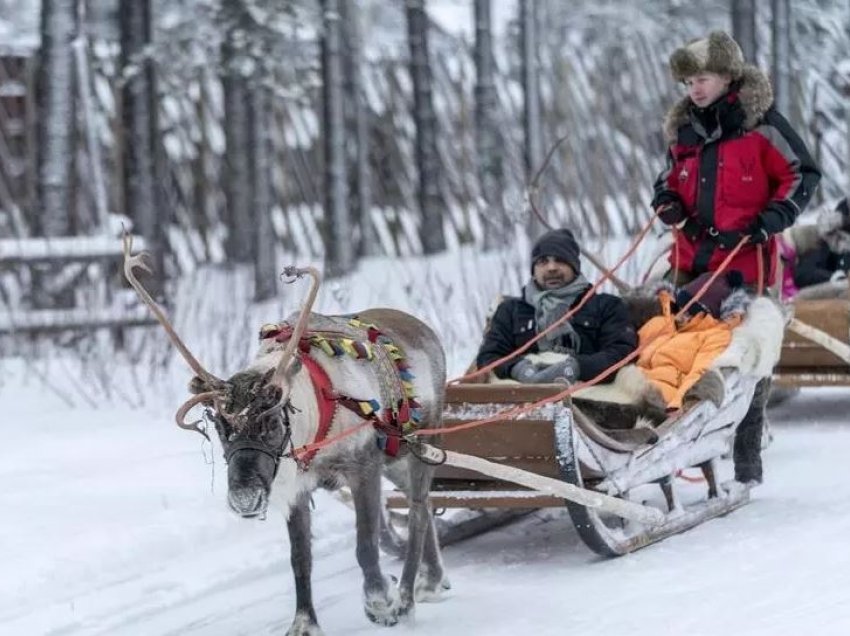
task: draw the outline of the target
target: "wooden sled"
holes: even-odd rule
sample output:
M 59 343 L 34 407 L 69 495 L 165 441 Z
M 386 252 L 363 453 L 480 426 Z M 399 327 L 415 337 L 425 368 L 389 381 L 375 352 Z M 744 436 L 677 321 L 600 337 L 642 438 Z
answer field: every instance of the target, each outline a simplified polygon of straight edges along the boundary
M 792 388 L 814 386 L 850 386 L 850 300 L 845 293 L 836 298 L 816 299 L 798 299 L 793 303 L 794 317 L 786 330 L 780 359 L 774 374 L 775 385 Z
M 442 447 L 447 450 L 450 462 L 438 467 L 431 494 L 433 509 L 461 508 L 492 511 L 521 510 L 566 506 L 580 537 L 595 552 L 609 556 L 625 554 L 729 512 L 749 501 L 749 489 L 740 485 L 727 491 L 719 485 L 718 464 L 730 449 L 736 428 L 748 409 L 758 379 L 732 370 L 725 373 L 726 397 L 719 407 L 703 400 L 652 428 L 628 428 L 635 423 L 609 417 L 616 409 L 597 408 L 588 399 L 541 405 L 517 419 L 505 418 L 493 423 L 442 436 Z M 461 384 L 449 387 L 445 412 L 445 428 L 491 416 L 517 405 L 533 403 L 563 391 L 564 385 Z M 704 482 L 689 485 L 675 476 L 691 467 L 700 467 Z M 391 491 L 386 497 L 389 509 L 406 507 L 405 498 Z M 678 491 L 686 485 L 692 500 L 695 489 L 703 491 L 697 501 L 686 501 Z M 449 464 L 458 458 L 476 470 Z M 643 497 L 654 495 L 655 503 L 642 504 Z

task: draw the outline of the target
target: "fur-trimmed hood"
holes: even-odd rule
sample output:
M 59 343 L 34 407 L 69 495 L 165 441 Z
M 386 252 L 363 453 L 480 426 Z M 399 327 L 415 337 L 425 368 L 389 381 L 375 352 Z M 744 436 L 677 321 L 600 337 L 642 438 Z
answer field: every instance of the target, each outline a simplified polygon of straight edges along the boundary
M 746 65 L 743 70 L 738 89 L 738 100 L 745 114 L 743 126 L 745 130 L 751 130 L 756 127 L 773 104 L 773 90 L 769 79 L 766 74 L 756 67 L 751 65 Z M 677 133 L 679 128 L 690 121 L 689 111 L 693 103 L 688 96 L 684 96 L 667 113 L 663 121 L 663 129 L 665 138 L 668 143 L 674 143 L 677 138 Z

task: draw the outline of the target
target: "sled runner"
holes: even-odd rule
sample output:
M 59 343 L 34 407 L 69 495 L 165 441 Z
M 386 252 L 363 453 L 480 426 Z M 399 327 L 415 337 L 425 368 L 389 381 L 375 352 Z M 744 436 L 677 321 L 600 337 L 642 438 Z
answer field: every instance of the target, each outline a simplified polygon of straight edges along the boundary
M 758 379 L 768 376 L 779 354 L 783 320 L 779 308 L 767 298 L 752 303 L 768 310 L 772 329 L 764 330 L 764 317 L 748 315 L 727 350 L 715 362 L 716 376 L 722 378 L 722 395 L 709 399 L 688 399 L 683 408 L 668 415 L 648 409 L 637 394 L 630 400 L 608 400 L 624 376 L 641 372 L 629 365 L 620 371 L 613 385 L 597 387 L 562 401 L 539 404 L 515 418 L 509 412 L 523 405 L 535 405 L 564 391 L 564 385 L 460 384 L 448 387 L 444 412 L 444 430 L 496 416 L 496 422 L 445 434 L 441 440 L 449 461 L 437 469 L 430 496 L 433 509 L 463 508 L 488 511 L 566 506 L 579 537 L 598 554 L 613 556 L 628 553 L 738 508 L 749 500 L 749 488 L 739 483 L 721 484 L 730 472 L 725 466 L 737 427 L 748 411 Z M 391 492 L 387 497 L 388 508 L 405 507 L 400 497 Z

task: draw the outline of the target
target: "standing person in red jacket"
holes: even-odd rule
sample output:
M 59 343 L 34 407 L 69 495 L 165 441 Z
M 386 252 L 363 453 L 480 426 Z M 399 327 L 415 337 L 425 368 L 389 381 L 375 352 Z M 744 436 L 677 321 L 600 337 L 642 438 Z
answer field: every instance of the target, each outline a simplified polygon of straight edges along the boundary
M 664 132 L 669 148 L 667 165 L 655 182 L 652 206 L 665 224 L 682 224 L 669 258 L 673 283 L 686 283 L 704 272 L 715 270 L 744 235 L 750 239 L 728 266 L 743 273 L 745 283 L 756 286 L 759 269 L 757 245 L 762 245 L 764 285 L 773 284 L 777 234 L 792 224 L 811 199 L 821 175 L 799 135 L 773 106 L 773 93 L 768 77 L 755 66 L 745 65 L 739 45 L 724 32 L 716 31 L 675 51 L 669 60 L 673 77 L 687 86 L 687 94 L 665 115 Z
M 741 272 L 745 284 L 770 286 L 774 281 L 777 244 L 774 236 L 792 224 L 811 199 L 821 175 L 802 140 L 773 105 L 773 92 L 767 76 L 756 67 L 745 64 L 740 46 L 727 34 L 717 30 L 674 51 L 670 59 L 671 75 L 686 86 L 688 92 L 666 115 L 663 128 L 669 147 L 667 165 L 656 180 L 652 205 L 664 223 L 680 226 L 670 258 L 671 269 L 666 276 L 679 286 L 706 272 L 714 271 L 744 236 L 749 239 L 727 267 Z M 759 381 L 749 410 L 737 429 L 734 448 L 735 480 L 750 484 L 762 482 L 761 440 L 771 379 Z

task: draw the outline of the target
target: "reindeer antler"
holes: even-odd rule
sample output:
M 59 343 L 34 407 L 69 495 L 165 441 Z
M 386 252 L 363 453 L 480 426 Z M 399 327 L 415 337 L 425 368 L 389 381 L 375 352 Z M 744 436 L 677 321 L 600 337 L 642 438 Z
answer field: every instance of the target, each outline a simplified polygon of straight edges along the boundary
M 222 388 L 224 381 L 213 375 L 203 368 L 179 337 L 162 310 L 135 276 L 133 269 L 137 267 L 147 272 L 152 273 L 150 266 L 144 261 L 145 251 L 135 256 L 131 255 L 132 247 L 132 236 L 125 230 L 122 237 L 124 250 L 124 274 L 128 281 L 152 312 L 164 329 L 172 342 L 195 373 L 202 378 L 208 387 Z
M 270 380 L 270 384 L 281 385 L 288 377 L 291 365 L 294 361 L 294 352 L 307 325 L 311 309 L 316 297 L 321 280 L 318 270 L 311 266 L 304 268 L 297 268 L 293 266 L 285 267 L 283 276 L 295 277 L 289 283 L 302 277 L 306 274 L 311 276 L 313 280 L 308 296 L 294 329 L 275 371 Z
M 221 395 L 221 390 L 209 391 L 193 396 L 182 405 L 178 410 L 175 416 L 176 424 L 181 428 L 185 430 L 191 430 L 200 433 L 210 442 L 209 435 L 197 425 L 203 420 L 197 420 L 191 423 L 186 424 L 185 419 L 191 409 L 198 404 L 210 400 L 216 401 Z

